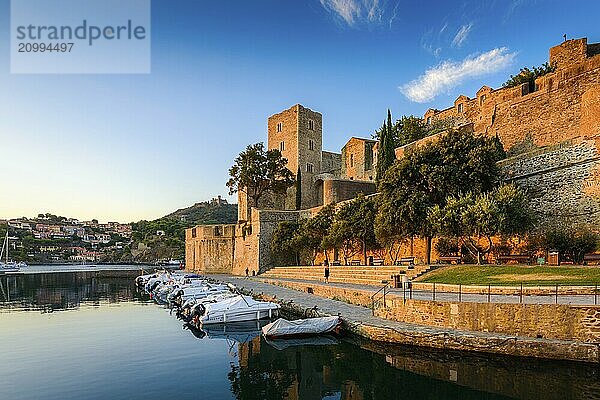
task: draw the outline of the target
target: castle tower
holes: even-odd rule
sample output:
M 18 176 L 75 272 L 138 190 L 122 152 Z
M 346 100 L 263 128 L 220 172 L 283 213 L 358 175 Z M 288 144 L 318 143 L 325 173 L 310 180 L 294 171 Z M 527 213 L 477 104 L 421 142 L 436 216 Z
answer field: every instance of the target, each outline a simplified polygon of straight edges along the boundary
M 296 175 L 301 170 L 301 209 L 309 208 L 318 205 L 313 191 L 314 176 L 321 172 L 322 164 L 322 115 L 298 104 L 268 118 L 268 149 L 277 149 L 281 151 L 283 157 L 288 160 L 288 168 Z M 292 210 L 296 208 L 296 188 L 292 187 L 288 191 L 285 203 L 285 209 Z

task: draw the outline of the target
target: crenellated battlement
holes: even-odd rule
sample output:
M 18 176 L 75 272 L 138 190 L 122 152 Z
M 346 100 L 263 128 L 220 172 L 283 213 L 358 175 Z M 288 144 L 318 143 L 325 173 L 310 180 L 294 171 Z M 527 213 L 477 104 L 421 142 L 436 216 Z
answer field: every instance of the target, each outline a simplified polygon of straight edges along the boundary
M 443 110 L 429 109 L 424 115 L 424 121 L 428 123 L 447 118 L 455 119 L 458 125 L 473 123 L 475 132 L 499 136 L 506 149 L 510 150 L 529 137 L 536 146 L 550 145 L 579 137 L 581 133 L 580 124 L 581 114 L 586 111 L 582 108 L 582 99 L 585 93 L 600 84 L 600 44 L 587 44 L 587 38 L 569 40 L 551 48 L 549 52 L 549 61 L 557 70 L 536 79 L 534 87 L 524 83 L 515 87 L 494 89 L 484 85 L 473 98 L 462 95 L 456 98 L 453 106 Z

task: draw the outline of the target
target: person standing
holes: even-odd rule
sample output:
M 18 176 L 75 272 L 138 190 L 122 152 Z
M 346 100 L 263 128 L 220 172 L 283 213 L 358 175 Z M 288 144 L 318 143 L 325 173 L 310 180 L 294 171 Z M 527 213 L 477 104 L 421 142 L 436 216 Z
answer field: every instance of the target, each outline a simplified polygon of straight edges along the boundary
M 246 278 L 250 277 L 249 276 L 249 270 L 247 267 L 245 271 Z
M 324 274 L 325 282 L 326 283 L 328 283 L 330 272 L 329 266 L 328 262 L 325 262 Z

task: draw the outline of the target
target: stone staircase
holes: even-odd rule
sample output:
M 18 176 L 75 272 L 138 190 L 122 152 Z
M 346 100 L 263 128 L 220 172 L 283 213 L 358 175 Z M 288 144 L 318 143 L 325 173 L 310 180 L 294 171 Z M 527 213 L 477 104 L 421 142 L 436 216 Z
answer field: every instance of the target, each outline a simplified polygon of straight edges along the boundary
M 408 270 L 408 266 L 330 266 L 330 282 L 381 286 L 383 279 L 393 283 L 391 277 L 397 274 L 405 274 L 410 280 L 414 279 L 431 270 L 431 266 L 427 265 L 416 265 L 412 268 Z M 260 275 L 260 277 L 272 279 L 293 279 L 315 281 L 324 281 L 324 266 L 298 266 L 294 267 L 277 267 L 269 270 Z

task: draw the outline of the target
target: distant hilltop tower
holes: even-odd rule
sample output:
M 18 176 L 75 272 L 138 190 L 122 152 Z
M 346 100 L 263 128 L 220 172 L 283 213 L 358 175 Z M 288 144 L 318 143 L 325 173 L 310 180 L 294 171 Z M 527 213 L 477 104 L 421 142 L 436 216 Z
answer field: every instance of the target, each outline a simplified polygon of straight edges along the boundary
M 278 149 L 288 161 L 287 167 L 296 175 L 300 169 L 301 175 L 301 208 L 305 209 L 318 205 L 314 195 L 313 185 L 315 176 L 322 172 L 322 114 L 296 104 L 290 108 L 268 118 L 268 149 Z M 296 209 L 296 186 L 288 190 L 285 202 L 285 209 L 292 210 Z

